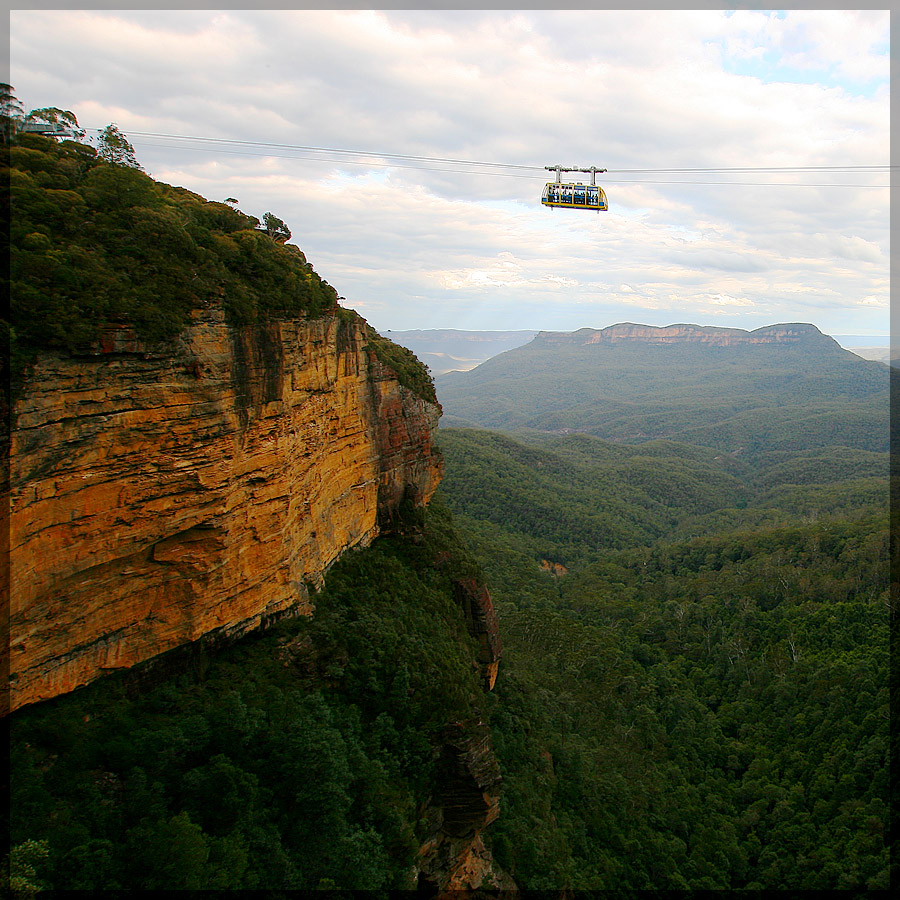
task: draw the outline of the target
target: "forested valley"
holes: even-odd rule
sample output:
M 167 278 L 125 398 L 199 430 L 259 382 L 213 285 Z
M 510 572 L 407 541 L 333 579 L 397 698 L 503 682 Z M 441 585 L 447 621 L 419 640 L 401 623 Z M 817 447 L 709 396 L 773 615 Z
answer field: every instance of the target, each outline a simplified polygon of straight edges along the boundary
M 706 450 L 660 441 L 632 448 L 582 436 L 514 438 L 486 431 L 447 429 L 440 434 L 448 476 L 418 527 L 424 537 L 394 536 L 348 555 L 330 571 L 312 619 L 290 620 L 224 650 L 205 652 L 147 684 L 108 679 L 16 715 L 12 724 L 13 862 L 49 886 L 74 889 L 413 889 L 408 874 L 428 825 L 423 819 L 433 785 L 436 747 L 448 719 L 487 720 L 502 773 L 501 814 L 486 833 L 496 860 L 523 890 L 874 890 L 889 886 L 888 528 L 886 455 L 837 449 L 752 473 L 726 470 Z M 484 694 L 471 666 L 474 650 L 453 601 L 453 577 L 484 574 L 500 619 L 504 655 L 494 692 Z
M 448 474 L 441 489 L 491 586 L 505 644 L 492 730 L 504 777 L 503 812 L 493 831 L 495 855 L 524 889 L 629 890 L 859 890 L 888 888 L 889 599 L 887 454 L 836 447 L 777 456 L 764 465 L 750 466 L 706 448 L 665 441 L 623 446 L 583 435 L 501 434 L 484 430 L 441 429 Z

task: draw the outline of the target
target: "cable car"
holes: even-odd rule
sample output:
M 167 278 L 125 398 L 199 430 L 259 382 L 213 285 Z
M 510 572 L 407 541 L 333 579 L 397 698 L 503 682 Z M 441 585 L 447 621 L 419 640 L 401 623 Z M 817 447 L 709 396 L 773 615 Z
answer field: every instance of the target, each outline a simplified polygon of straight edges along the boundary
M 602 187 L 596 185 L 596 173 L 607 171 L 596 167 L 586 168 L 567 168 L 560 166 L 546 166 L 546 170 L 557 172 L 557 180 L 546 184 L 543 191 L 541 201 L 544 206 L 553 207 L 594 210 L 598 211 L 608 211 L 608 202 Z M 561 172 L 588 172 L 592 174 L 591 185 L 581 183 L 561 183 Z

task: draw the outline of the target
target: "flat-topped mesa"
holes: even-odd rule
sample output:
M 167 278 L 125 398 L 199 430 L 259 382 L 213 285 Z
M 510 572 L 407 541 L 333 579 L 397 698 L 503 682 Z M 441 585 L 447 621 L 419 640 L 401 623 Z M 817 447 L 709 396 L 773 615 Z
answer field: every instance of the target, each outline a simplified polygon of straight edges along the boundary
M 548 343 L 564 343 L 578 345 L 613 343 L 630 341 L 654 344 L 698 343 L 722 346 L 733 346 L 755 344 L 805 343 L 811 341 L 821 344 L 840 346 L 813 325 L 800 323 L 778 324 L 747 331 L 742 329 L 686 324 L 675 324 L 667 326 L 653 326 L 629 323 L 621 323 L 602 329 L 583 328 L 573 332 L 540 332 L 535 339 Z
M 377 360 L 366 323 L 352 313 L 290 319 L 237 328 L 226 325 L 221 309 L 204 309 L 178 338 L 161 346 L 144 346 L 126 329 L 108 329 L 88 354 L 43 353 L 32 371 L 13 410 L 10 465 L 11 602 L 9 668 L 11 709 L 65 693 L 110 671 L 127 668 L 200 638 L 233 637 L 283 615 L 311 613 L 310 587 L 320 584 L 327 568 L 345 549 L 366 545 L 396 519 L 401 503 L 426 504 L 439 482 L 443 465 L 433 442 L 440 408 L 402 385 L 392 370 Z

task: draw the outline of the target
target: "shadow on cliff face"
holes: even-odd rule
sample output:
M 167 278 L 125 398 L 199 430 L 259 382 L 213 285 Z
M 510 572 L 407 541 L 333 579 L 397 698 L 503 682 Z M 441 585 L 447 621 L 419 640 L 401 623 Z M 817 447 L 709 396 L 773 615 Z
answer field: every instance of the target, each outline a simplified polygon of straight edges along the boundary
M 251 410 L 258 414 L 264 404 L 282 400 L 284 384 L 284 350 L 278 323 L 262 322 L 252 325 L 229 329 L 232 351 L 231 383 L 234 391 L 235 404 L 242 430 L 249 426 Z

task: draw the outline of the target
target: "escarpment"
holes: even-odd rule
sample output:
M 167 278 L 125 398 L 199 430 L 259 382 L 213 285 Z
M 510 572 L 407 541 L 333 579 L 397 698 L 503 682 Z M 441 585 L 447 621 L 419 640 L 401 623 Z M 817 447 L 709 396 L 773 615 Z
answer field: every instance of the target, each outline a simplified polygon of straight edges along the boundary
M 131 667 L 191 641 L 237 636 L 277 617 L 311 612 L 310 588 L 319 584 L 329 565 L 347 548 L 365 546 L 396 517 L 403 502 L 426 503 L 441 479 L 441 458 L 432 444 L 440 409 L 400 383 L 394 372 L 376 359 L 366 322 L 342 311 L 315 318 L 298 317 L 239 327 L 228 325 L 220 308 L 196 309 L 191 325 L 174 341 L 145 346 L 126 328 L 107 328 L 88 353 L 48 352 L 40 354 L 13 409 L 10 445 L 10 525 L 11 593 L 9 669 L 11 709 L 66 693 L 111 671 Z
M 699 344 L 728 347 L 767 344 L 793 344 L 810 343 L 835 349 L 840 346 L 833 339 L 823 334 L 813 325 L 801 323 L 791 323 L 766 326 L 750 331 L 737 328 L 676 324 L 662 327 L 628 323 L 621 323 L 601 329 L 582 328 L 574 332 L 540 332 L 538 336 L 539 342 L 579 345 L 637 342 L 647 344 Z
M 191 754 L 137 753 L 172 788 L 171 808 L 192 816 L 190 829 L 219 831 L 218 789 L 201 802 L 187 786 L 196 773 L 223 760 L 249 784 L 270 782 L 247 820 L 266 843 L 256 847 L 235 821 L 227 827 L 246 859 L 228 876 L 232 887 L 412 884 L 422 872 L 422 888 L 475 888 L 502 880 L 481 835 L 499 809 L 497 764 L 479 719 L 477 693 L 495 683 L 500 644 L 491 600 L 436 507 L 424 511 L 442 476 L 442 458 L 433 441 L 440 412 L 429 372 L 410 351 L 381 337 L 354 313 L 339 306 L 337 292 L 317 275 L 301 251 L 265 231 L 251 215 L 103 160 L 81 144 L 25 135 L 11 146 L 10 284 L 14 322 L 8 332 L 14 399 L 2 451 L 10 562 L 9 643 L 1 660 L 10 680 L 4 708 L 13 731 L 34 716 L 72 716 L 77 730 L 50 728 L 42 742 L 43 774 L 65 753 L 55 738 L 104 749 L 100 757 L 80 753 L 87 779 L 122 786 L 134 764 L 130 754 L 157 725 L 154 690 L 167 696 L 165 736 L 190 733 Z M 107 869 L 79 873 L 66 855 L 51 859 L 56 886 L 119 883 L 146 888 L 144 870 L 132 867 L 133 847 L 146 844 L 144 806 L 126 810 L 120 795 L 83 807 L 66 792 L 81 776 L 56 778 L 59 808 L 72 810 L 75 845 L 115 833 Z M 331 829 L 321 851 L 308 840 L 323 818 L 300 798 L 324 781 L 340 789 L 320 794 Z M 288 616 L 274 661 L 266 658 L 268 639 L 236 641 L 241 636 Z M 227 672 L 224 700 L 213 672 L 232 644 L 246 668 Z M 22 840 L 45 834 L 44 809 L 23 811 Z M 193 885 L 224 887 L 210 857 L 210 871 L 189 874 Z M 196 712 L 210 727 L 180 732 L 179 720 Z M 355 871 L 344 865 L 344 839 L 352 843 Z M 108 757 L 111 734 L 125 756 Z M 116 712 L 94 700 L 114 694 Z M 53 698 L 60 702 L 33 712 L 28 707 Z M 391 534 L 364 553 L 348 552 Z M 254 808 L 255 790 L 241 800 Z

